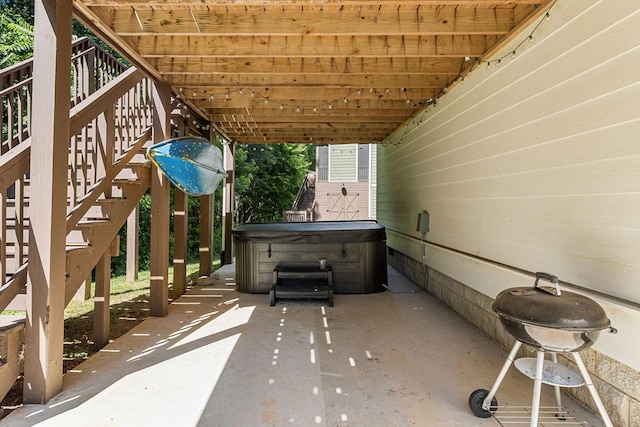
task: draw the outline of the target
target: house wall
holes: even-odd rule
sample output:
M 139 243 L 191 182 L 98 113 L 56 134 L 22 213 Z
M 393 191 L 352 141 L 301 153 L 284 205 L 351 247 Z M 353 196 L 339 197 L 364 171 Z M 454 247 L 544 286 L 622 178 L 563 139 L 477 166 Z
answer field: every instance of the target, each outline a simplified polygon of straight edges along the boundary
M 337 144 L 339 145 L 319 146 L 316 152 L 317 163 L 316 172 L 317 179 L 315 185 L 314 220 L 319 221 L 342 220 L 364 220 L 376 218 L 376 177 L 377 145 L 364 146 L 356 144 Z M 368 148 L 368 166 L 365 171 L 367 175 L 363 177 L 359 165 L 363 161 L 359 157 L 362 150 Z M 366 161 L 363 166 L 367 166 Z
M 370 161 L 369 200 L 369 219 L 377 219 L 377 155 L 378 145 L 372 145 L 370 151 Z
M 619 334 L 602 333 L 595 345 L 583 355 L 615 426 L 640 425 L 640 193 L 640 4 L 634 0 L 616 2 L 589 0 L 579 2 L 559 0 L 551 9 L 551 19 L 532 25 L 493 58 L 505 56 L 499 66 L 482 64 L 443 96 L 404 131 L 404 126 L 378 151 L 377 218 L 387 229 L 390 262 L 424 286 L 420 233 L 416 232 L 417 214 L 425 210 L 430 213 L 430 231 L 426 234 L 425 257 L 430 273 L 429 290 L 507 347 L 514 340 L 504 337 L 489 304 L 500 290 L 510 287 L 533 285 L 535 271 L 544 271 L 558 276 L 564 289 L 585 293 L 603 306 Z M 572 392 L 591 405 L 583 386 Z M 534 43 L 525 41 L 533 33 Z
M 344 186 L 346 194 L 342 194 L 342 183 L 338 182 L 320 182 L 316 181 L 315 193 L 314 218 L 317 221 L 348 220 L 364 220 L 369 219 L 368 204 L 369 206 L 369 182 L 345 182 Z
M 357 162 L 358 144 L 341 144 L 339 145 L 329 145 L 329 176 L 328 178 L 330 182 L 357 182 Z

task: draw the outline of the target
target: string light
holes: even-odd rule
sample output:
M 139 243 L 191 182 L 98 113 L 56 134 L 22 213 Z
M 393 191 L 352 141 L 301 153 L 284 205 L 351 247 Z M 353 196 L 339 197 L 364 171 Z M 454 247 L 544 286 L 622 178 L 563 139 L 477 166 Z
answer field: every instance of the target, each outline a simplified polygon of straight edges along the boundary
M 517 51 L 527 42 L 531 43 L 535 42 L 534 34 L 542 23 L 543 22 L 551 20 L 551 10 L 555 4 L 554 2 L 544 16 L 533 29 L 530 34 L 526 37 L 511 51 L 501 57 L 485 61 L 477 61 L 478 64 L 485 63 L 487 68 L 490 69 L 493 63 L 498 68 L 501 64 L 503 59 L 507 57 L 514 59 L 517 57 Z M 392 141 L 389 136 L 382 142 L 385 146 L 389 145 L 396 146 L 402 145 L 409 131 L 411 126 L 416 126 L 422 123 L 424 116 L 429 113 L 430 108 L 435 109 L 436 103 L 436 99 L 430 99 L 417 120 L 415 118 L 409 122 L 406 123 L 402 136 L 394 141 Z M 452 81 L 451 86 L 458 82 L 462 83 L 463 85 L 465 77 L 469 75 L 471 71 L 469 71 L 464 75 L 461 73 Z M 469 61 L 470 58 L 464 57 L 465 62 Z M 408 98 L 407 100 L 408 104 L 410 101 Z M 446 89 L 444 91 L 446 94 Z
M 549 9 L 532 30 L 513 50 L 500 57 L 484 61 L 476 60 L 477 64 L 485 63 L 487 68 L 490 69 L 492 65 L 500 67 L 504 58 L 510 57 L 512 59 L 516 59 L 518 50 L 527 42 L 534 44 L 535 40 L 534 34 L 543 22 L 551 20 L 551 10 L 555 4 L 554 2 Z M 456 76 L 451 83 L 452 86 L 458 82 L 463 82 L 464 77 L 468 76 L 474 68 L 467 69 Z M 468 62 L 471 58 L 465 57 L 463 61 Z M 446 94 L 448 88 L 444 90 Z

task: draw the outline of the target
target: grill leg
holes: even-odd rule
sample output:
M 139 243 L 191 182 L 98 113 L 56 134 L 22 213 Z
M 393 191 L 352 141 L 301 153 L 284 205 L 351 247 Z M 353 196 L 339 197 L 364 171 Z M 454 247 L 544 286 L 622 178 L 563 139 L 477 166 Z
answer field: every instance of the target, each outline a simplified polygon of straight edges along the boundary
M 521 346 L 521 341 L 516 341 L 509 354 L 500 372 L 487 396 L 484 401 L 482 407 L 485 411 L 489 410 L 491 403 L 496 394 L 498 389 L 506 374 L 510 366 L 513 362 L 516 354 Z
M 539 409 L 540 399 L 542 380 L 544 357 L 544 351 L 540 350 L 537 350 L 536 365 L 536 370 L 534 384 L 532 404 L 532 411 L 531 418 L 530 427 L 537 427 L 538 423 Z
M 561 420 L 565 420 L 566 418 L 562 408 L 561 395 L 561 393 L 560 386 L 555 385 L 554 388 L 555 397 L 556 401 L 556 404 L 558 412 L 555 416 L 559 419 Z M 551 352 L 550 357 L 552 362 L 557 363 L 557 355 L 555 352 Z
M 573 355 L 576 363 L 588 389 L 594 401 L 606 427 L 614 427 L 599 396 L 588 372 L 578 352 L 574 352 Z

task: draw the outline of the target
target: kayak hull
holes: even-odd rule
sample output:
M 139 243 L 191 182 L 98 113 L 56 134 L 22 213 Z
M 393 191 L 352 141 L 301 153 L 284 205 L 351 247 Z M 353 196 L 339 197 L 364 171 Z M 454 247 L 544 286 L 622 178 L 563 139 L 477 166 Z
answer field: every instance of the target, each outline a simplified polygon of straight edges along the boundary
M 171 139 L 155 144 L 147 149 L 147 157 L 154 165 L 160 169 L 170 182 L 183 192 L 193 196 L 200 196 L 213 194 L 220 183 L 227 175 L 223 168 L 223 157 L 220 149 L 208 140 L 201 137 L 190 136 Z

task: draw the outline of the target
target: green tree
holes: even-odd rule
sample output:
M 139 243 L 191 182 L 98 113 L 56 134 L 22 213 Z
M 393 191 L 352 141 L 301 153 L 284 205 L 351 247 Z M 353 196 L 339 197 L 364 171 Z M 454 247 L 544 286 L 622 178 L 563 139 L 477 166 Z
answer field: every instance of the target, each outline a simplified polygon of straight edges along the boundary
M 19 15 L 11 16 L 3 9 L 0 15 L 0 68 L 4 68 L 32 57 L 33 53 L 33 24 L 27 21 Z
M 34 0 L 0 0 L 0 69 L 7 67 L 24 60 L 31 58 L 33 54 L 34 28 Z M 80 22 L 73 18 L 73 26 L 72 31 L 74 40 L 81 37 L 88 37 L 105 50 L 122 62 L 126 64 L 126 61 L 116 52 L 88 29 Z
M 293 202 L 311 164 L 308 146 L 300 144 L 259 145 L 241 145 L 236 148 L 235 165 L 236 222 L 240 223 L 259 222 L 277 222 L 282 220 L 282 212 L 291 208 Z

